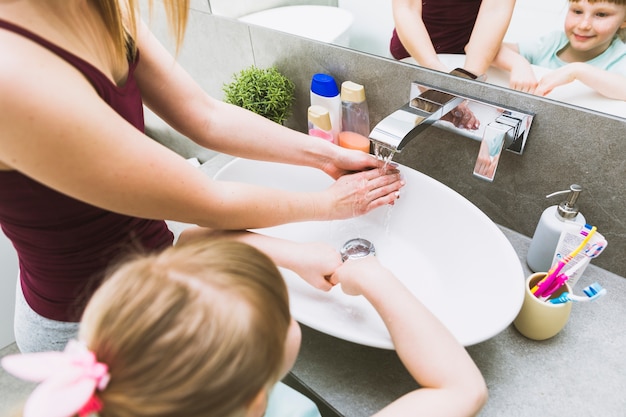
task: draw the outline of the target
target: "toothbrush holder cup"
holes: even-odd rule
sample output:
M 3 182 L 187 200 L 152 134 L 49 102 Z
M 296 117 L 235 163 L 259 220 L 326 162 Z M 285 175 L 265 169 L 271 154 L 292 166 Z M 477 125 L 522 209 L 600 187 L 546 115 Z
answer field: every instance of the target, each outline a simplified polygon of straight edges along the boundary
M 522 308 L 513 323 L 515 327 L 521 334 L 530 339 L 537 340 L 543 340 L 548 339 L 556 335 L 564 328 L 568 321 L 571 313 L 572 303 L 553 304 L 539 299 L 530 291 L 536 284 L 548 274 L 545 272 L 539 272 L 531 275 L 526 279 L 525 286 L 525 294 Z M 562 293 L 567 292 L 571 293 L 571 289 L 566 282 L 562 287 L 551 295 L 550 298 L 558 298 Z

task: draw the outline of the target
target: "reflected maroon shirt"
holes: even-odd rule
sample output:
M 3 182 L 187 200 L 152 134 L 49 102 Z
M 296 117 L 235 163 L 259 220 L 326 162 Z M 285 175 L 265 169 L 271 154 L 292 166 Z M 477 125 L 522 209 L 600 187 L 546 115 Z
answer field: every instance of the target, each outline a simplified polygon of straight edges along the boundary
M 423 0 L 422 5 L 422 18 L 437 54 L 465 54 L 464 49 L 470 38 L 482 0 Z M 394 28 L 390 44 L 390 51 L 393 57 L 399 60 L 410 56 L 401 42 Z

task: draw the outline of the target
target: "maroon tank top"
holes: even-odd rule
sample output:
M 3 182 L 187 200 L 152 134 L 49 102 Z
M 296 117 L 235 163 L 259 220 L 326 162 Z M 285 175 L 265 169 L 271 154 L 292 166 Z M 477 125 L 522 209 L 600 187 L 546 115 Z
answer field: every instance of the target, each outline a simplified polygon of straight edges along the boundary
M 422 5 L 422 18 L 430 37 L 436 53 L 459 54 L 464 54 L 464 48 L 469 41 L 479 10 L 482 0 L 441 0 L 429 1 L 423 0 Z M 395 59 L 402 59 L 410 56 L 404 47 L 394 28 L 390 44 L 390 52 Z
M 46 318 L 62 321 L 78 321 L 86 303 L 100 282 L 108 265 L 122 255 L 132 250 L 148 251 L 165 247 L 172 244 L 173 236 L 164 222 L 131 217 L 107 211 L 64 195 L 16 171 L 0 171 L 0 227 L 12 242 L 18 254 L 22 289 L 26 300 L 33 310 Z M 19 34 L 48 49 L 78 69 L 91 83 L 99 96 L 124 118 L 139 130 L 144 132 L 144 119 L 141 95 L 133 74 L 139 60 L 139 54 L 129 65 L 128 79 L 121 88 L 111 82 L 102 72 L 87 62 L 31 32 L 8 22 L 0 20 L 0 28 Z M 55 163 L 52 154 L 49 163 Z

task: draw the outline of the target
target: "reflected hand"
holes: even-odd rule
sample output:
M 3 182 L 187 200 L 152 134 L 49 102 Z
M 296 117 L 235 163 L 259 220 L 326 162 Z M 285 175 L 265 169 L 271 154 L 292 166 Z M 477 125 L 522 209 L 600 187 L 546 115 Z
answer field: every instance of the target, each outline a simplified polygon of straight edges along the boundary
M 576 80 L 576 70 L 579 63 L 571 63 L 548 73 L 542 77 L 538 84 L 535 94 L 542 96 L 546 96 L 556 87 L 570 83 Z
M 478 119 L 470 109 L 466 100 L 441 118 L 441 120 L 445 120 L 452 123 L 455 127 L 459 128 L 463 128 L 473 130 L 477 130 L 480 126 L 480 122 Z
M 527 62 L 519 62 L 512 70 L 510 76 L 509 85 L 512 89 L 526 93 L 535 94 L 538 83 L 531 65 Z
M 500 154 L 495 155 L 497 156 L 492 157 L 489 152 L 489 147 L 486 143 L 482 143 L 479 149 L 479 153 L 474 170 L 475 173 L 489 178 L 493 178 L 496 169 L 498 165 Z

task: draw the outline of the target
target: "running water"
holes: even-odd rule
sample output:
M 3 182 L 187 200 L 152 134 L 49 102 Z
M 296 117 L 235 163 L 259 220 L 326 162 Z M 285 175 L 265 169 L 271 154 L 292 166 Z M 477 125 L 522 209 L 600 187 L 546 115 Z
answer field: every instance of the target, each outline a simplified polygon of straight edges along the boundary
M 381 144 L 374 142 L 374 155 L 385 163 L 380 169 L 382 173 L 386 172 L 390 162 L 391 162 L 396 152 L 392 149 L 381 145 Z M 384 233 L 386 235 L 388 235 L 391 219 L 393 205 L 389 205 L 384 209 L 386 210 L 383 227 Z
M 381 207 L 370 213 L 364 216 L 357 216 L 356 208 L 359 202 L 355 200 L 355 210 L 352 218 L 348 219 L 331 221 L 329 224 L 331 242 L 339 248 L 348 240 L 357 238 L 370 240 L 375 239 L 386 239 L 389 234 L 393 205 L 390 204 L 384 207 Z M 375 142 L 374 147 L 374 155 L 385 163 L 380 169 L 381 174 L 387 171 L 395 153 L 396 152 Z M 364 184 L 368 181 L 364 179 Z
M 395 151 L 390 148 L 381 145 L 375 142 L 374 145 L 374 154 L 376 157 L 384 162 L 384 165 L 379 169 L 383 172 L 385 172 L 394 155 L 395 155 Z

